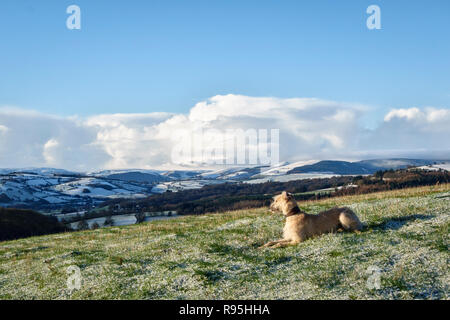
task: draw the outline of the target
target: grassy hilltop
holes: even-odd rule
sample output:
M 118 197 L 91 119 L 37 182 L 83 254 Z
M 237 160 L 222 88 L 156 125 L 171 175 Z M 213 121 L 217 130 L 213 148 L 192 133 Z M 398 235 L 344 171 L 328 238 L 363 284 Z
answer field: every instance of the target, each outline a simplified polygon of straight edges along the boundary
M 302 208 L 313 213 L 335 206 L 350 206 L 367 226 L 362 234 L 339 233 L 328 234 L 289 248 L 257 250 L 258 245 L 280 237 L 283 224 L 282 216 L 269 214 L 266 208 L 184 217 L 129 226 L 43 236 L 0 243 L 0 299 L 250 299 L 449 299 L 449 278 L 448 270 L 449 254 L 450 188 L 449 184 L 432 187 L 425 187 L 299 203 Z M 67 286 L 67 268 L 72 265 L 80 267 L 83 280 L 81 289 L 70 292 Z M 380 288 L 368 288 L 367 281 L 374 269 L 379 270 Z

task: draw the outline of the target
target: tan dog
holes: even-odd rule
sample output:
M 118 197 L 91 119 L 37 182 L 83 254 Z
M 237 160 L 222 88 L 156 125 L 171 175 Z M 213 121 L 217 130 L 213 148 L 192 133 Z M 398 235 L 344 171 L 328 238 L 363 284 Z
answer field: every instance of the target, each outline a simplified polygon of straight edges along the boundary
M 305 212 L 301 211 L 292 195 L 285 191 L 281 194 L 274 197 L 274 201 L 270 206 L 271 212 L 281 212 L 286 218 L 286 222 L 283 231 L 283 238 L 279 240 L 269 242 L 261 247 L 271 247 L 273 248 L 284 247 L 297 244 L 309 238 L 326 233 L 333 232 L 343 229 L 349 231 L 354 231 L 359 232 L 362 228 L 362 224 L 354 212 L 348 208 L 334 208 L 320 213 L 316 215 L 312 215 Z

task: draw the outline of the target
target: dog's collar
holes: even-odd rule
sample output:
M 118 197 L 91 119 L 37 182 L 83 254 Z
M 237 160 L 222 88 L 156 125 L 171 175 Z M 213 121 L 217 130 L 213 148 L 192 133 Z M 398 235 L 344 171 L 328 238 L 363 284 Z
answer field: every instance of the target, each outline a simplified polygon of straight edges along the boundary
M 297 215 L 301 213 L 301 211 L 298 206 L 296 206 L 290 210 L 286 215 L 286 217 L 291 217 L 289 216 Z

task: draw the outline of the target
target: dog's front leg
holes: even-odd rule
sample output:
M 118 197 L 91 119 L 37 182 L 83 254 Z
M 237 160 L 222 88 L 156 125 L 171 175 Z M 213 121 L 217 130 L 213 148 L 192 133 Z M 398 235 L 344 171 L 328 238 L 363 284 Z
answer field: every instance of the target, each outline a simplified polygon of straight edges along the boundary
M 273 241 L 271 241 L 267 243 L 262 246 L 259 247 L 260 249 L 263 248 L 271 247 L 283 242 L 287 241 L 291 241 L 290 240 L 280 239 L 279 240 Z
M 268 242 L 264 245 L 260 247 L 259 248 L 259 249 L 266 248 L 273 248 L 277 245 L 281 243 L 288 242 L 291 240 L 282 239 L 281 239 L 274 241 L 270 241 Z
M 300 241 L 296 240 L 286 240 L 282 242 L 279 242 L 271 247 L 272 248 L 281 248 L 293 245 L 297 245 Z

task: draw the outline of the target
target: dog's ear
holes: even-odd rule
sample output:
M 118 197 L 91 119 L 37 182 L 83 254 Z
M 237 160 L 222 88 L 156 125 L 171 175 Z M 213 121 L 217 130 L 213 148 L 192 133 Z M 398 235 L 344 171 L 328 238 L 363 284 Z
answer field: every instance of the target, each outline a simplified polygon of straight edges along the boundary
M 286 191 L 283 191 L 282 194 L 283 198 L 287 199 L 289 199 L 287 200 L 292 199 L 293 195 L 290 193 Z

